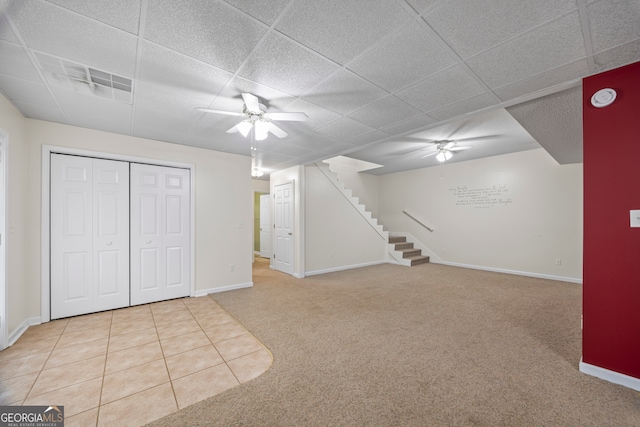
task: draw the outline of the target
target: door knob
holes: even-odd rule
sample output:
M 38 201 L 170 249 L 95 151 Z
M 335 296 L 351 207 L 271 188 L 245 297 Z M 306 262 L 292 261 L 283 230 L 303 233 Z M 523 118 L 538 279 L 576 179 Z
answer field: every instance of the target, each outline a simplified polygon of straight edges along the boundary
M 110 242 L 107 242 L 106 245 L 108 246 L 110 246 L 114 243 Z
M 151 240 L 147 240 L 146 242 L 147 244 L 151 244 L 153 242 Z
M 288 235 L 292 235 L 291 231 L 290 233 L 289 231 Z

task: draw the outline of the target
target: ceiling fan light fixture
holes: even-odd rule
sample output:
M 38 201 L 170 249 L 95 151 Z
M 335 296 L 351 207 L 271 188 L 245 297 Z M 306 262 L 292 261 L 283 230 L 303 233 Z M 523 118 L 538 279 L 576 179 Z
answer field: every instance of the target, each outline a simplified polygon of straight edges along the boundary
M 452 153 L 448 151 L 441 151 L 436 155 L 436 159 L 440 162 L 444 162 L 452 157 Z
M 261 120 L 257 120 L 254 125 L 255 133 L 255 139 L 258 140 L 263 140 L 267 138 L 269 129 L 268 122 Z
M 251 176 L 256 178 L 264 175 L 264 172 L 261 170 L 257 168 L 253 168 L 251 174 Z
M 241 134 L 245 137 L 248 135 L 251 130 L 253 126 L 251 121 L 249 120 L 243 120 L 243 121 L 237 124 L 236 127 Z

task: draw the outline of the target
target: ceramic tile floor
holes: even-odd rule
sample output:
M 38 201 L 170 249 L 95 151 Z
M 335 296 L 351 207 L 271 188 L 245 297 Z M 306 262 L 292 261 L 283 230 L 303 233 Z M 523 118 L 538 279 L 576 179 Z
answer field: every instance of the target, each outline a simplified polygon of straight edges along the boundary
M 65 426 L 109 426 L 142 425 L 255 378 L 271 367 L 272 356 L 264 346 L 209 296 L 173 300 L 58 320 L 30 327 L 14 345 L 0 352 L 0 405 L 64 405 Z

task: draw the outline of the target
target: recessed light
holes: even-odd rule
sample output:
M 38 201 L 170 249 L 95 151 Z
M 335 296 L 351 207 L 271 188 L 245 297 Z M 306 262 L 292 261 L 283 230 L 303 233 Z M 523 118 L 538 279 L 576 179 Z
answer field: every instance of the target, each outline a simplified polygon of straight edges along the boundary
M 617 95 L 615 90 L 610 88 L 606 88 L 598 91 L 592 96 L 591 101 L 592 105 L 597 108 L 602 108 L 612 104 L 615 100 Z

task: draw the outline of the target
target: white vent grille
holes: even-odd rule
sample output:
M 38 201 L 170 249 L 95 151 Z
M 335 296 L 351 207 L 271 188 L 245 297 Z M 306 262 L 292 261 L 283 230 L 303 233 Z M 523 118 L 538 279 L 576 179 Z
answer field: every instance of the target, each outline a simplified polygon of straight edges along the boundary
M 128 104 L 132 104 L 133 98 L 133 84 L 132 79 L 125 77 L 113 74 L 71 61 L 61 58 L 39 52 L 33 52 L 43 73 L 50 85 L 62 87 L 84 94 L 109 99 Z

